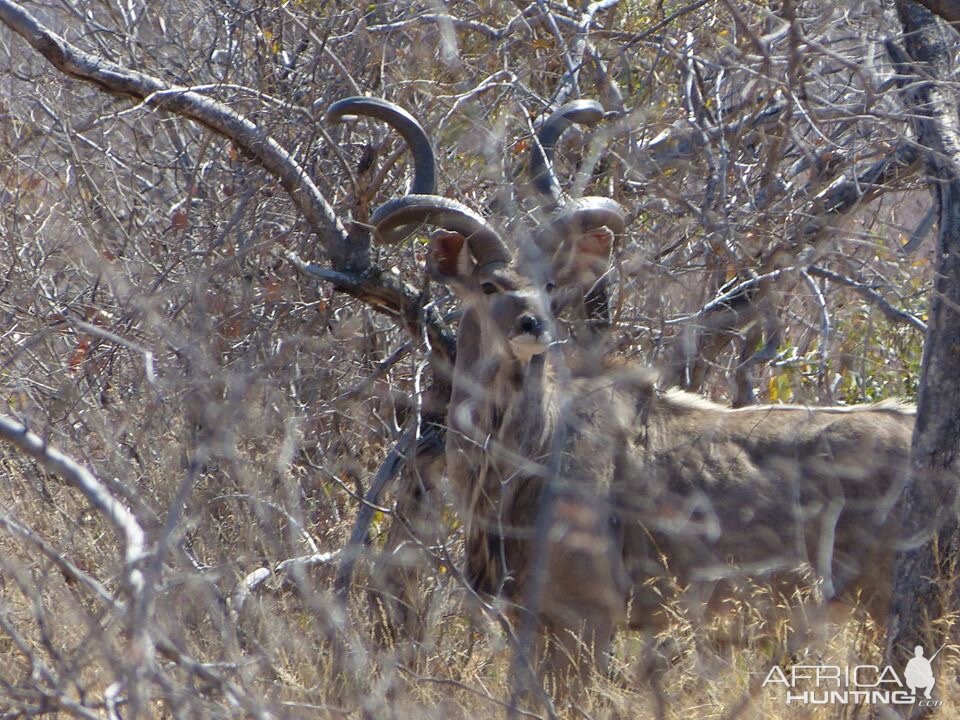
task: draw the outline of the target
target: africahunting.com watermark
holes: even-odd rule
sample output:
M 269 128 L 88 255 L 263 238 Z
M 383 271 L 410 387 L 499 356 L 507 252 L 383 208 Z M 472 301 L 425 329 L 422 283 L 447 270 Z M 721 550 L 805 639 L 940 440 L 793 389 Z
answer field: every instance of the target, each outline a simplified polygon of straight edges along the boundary
M 925 707 L 942 707 L 946 701 L 936 699 L 932 693 L 936 681 L 932 664 L 940 650 L 927 657 L 922 646 L 917 646 L 913 657 L 908 661 L 901 675 L 893 666 L 861 665 L 846 666 L 834 665 L 792 665 L 785 668 L 778 665 L 772 666 L 761 686 L 768 689 L 781 688 L 784 692 L 784 699 L 787 704 L 825 705 L 830 704 L 860 704 L 917 705 Z

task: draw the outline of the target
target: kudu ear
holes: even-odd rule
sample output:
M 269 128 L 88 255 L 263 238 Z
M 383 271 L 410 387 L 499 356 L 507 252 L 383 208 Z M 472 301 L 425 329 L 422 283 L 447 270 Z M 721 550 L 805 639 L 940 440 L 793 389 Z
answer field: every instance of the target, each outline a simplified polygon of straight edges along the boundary
M 575 244 L 575 254 L 579 256 L 583 256 L 591 258 L 601 258 L 605 260 L 609 258 L 610 252 L 614 239 L 614 232 L 609 228 L 604 226 L 597 229 L 582 234 L 577 240 Z
M 432 233 L 430 237 L 430 268 L 434 275 L 441 281 L 448 281 L 465 278 L 473 274 L 473 263 L 465 237 L 461 233 L 439 230 Z
M 611 249 L 615 236 L 613 231 L 605 226 L 584 233 L 574 239 L 570 257 L 570 264 L 565 274 L 570 273 L 574 282 L 593 283 L 606 273 L 609 265 Z

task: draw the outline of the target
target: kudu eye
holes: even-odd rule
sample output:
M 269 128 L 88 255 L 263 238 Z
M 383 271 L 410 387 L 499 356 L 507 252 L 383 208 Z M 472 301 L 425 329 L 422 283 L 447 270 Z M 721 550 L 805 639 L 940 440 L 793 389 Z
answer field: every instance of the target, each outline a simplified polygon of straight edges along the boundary
M 499 288 L 495 283 L 487 281 L 481 284 L 480 288 L 484 294 L 489 295 L 495 294 L 499 292 Z
M 552 281 L 547 281 L 544 286 L 545 290 L 547 293 L 551 293 L 556 288 L 556 284 Z

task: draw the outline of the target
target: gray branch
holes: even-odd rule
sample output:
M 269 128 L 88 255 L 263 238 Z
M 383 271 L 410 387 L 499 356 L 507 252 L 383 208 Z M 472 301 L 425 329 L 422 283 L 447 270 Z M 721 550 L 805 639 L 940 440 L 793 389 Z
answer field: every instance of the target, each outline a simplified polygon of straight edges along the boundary
M 148 74 L 133 70 L 83 51 L 47 28 L 18 3 L 0 0 L 0 20 L 22 37 L 55 67 L 70 76 L 93 84 L 109 93 L 128 96 L 141 100 L 145 107 L 166 110 L 190 119 L 231 140 L 277 178 L 320 238 L 329 245 L 348 245 L 347 233 L 332 207 L 305 170 L 282 146 L 263 129 L 222 103 L 200 94 L 190 87 L 175 86 Z
M 21 424 L 7 416 L 0 415 L 0 437 L 41 464 L 46 469 L 82 493 L 90 504 L 110 521 L 117 533 L 124 549 L 125 573 L 131 591 L 137 593 L 143 588 L 143 579 L 139 564 L 146 555 L 145 544 L 145 534 L 134 514 L 113 496 L 102 482 L 90 471 L 52 446 Z

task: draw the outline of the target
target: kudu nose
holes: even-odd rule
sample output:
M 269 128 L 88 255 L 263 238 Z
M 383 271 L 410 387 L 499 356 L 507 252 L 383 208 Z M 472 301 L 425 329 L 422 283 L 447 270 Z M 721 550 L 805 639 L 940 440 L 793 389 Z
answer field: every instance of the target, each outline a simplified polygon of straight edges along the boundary
M 523 334 L 528 334 L 538 338 L 543 333 L 544 327 L 543 321 L 539 318 L 530 314 L 523 314 L 518 320 L 518 329 Z

